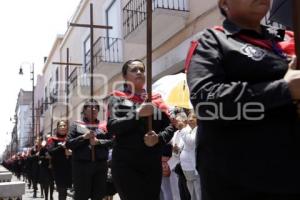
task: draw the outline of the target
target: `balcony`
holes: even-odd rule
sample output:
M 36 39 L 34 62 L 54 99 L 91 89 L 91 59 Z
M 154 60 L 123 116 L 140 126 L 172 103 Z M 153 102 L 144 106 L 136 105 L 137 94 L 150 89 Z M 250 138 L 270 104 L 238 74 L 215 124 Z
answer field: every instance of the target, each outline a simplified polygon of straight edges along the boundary
M 99 63 L 114 64 L 118 64 L 123 62 L 122 57 L 122 39 L 118 38 L 105 37 L 101 36 L 94 42 L 94 65 L 97 66 L 101 64 Z M 87 71 L 89 71 L 90 63 L 90 50 L 87 50 L 85 54 L 85 66 L 87 66 L 86 72 Z
M 100 62 L 111 63 L 121 63 L 123 62 L 122 57 L 122 41 L 120 38 L 100 37 L 96 40 L 96 41 L 94 45 L 95 51 L 95 63 L 97 66 Z
M 153 12 L 152 22 L 153 42 L 154 48 L 163 42 L 168 39 L 177 32 L 184 27 L 187 17 L 189 13 L 188 4 L 188 0 L 153 0 L 152 6 Z M 126 42 L 136 43 L 140 44 L 142 43 L 146 43 L 146 0 L 130 0 L 123 9 L 123 22 L 124 38 Z
M 58 102 L 58 88 L 53 88 L 51 92 L 50 93 L 50 101 L 51 103 L 55 103 Z
M 108 80 L 116 74 L 120 72 L 120 67 L 123 61 L 123 40 L 119 38 L 106 37 L 100 36 L 95 41 L 93 46 L 94 50 L 94 83 L 95 89 L 100 86 L 104 84 L 103 79 L 104 75 Z M 89 76 L 91 63 L 90 56 L 90 49 L 88 49 L 84 55 L 84 72 L 80 78 L 81 86 L 90 86 L 90 80 Z
M 68 78 L 69 78 L 69 91 L 71 91 L 75 88 L 77 87 L 78 81 L 77 83 L 78 76 L 77 69 L 79 68 L 74 68 L 70 74 Z

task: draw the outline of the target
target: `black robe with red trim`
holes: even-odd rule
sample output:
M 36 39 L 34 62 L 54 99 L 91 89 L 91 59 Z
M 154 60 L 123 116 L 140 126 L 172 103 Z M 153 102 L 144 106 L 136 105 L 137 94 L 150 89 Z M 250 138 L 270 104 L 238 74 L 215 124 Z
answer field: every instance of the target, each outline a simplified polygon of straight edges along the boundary
M 110 133 L 106 131 L 101 122 L 97 120 L 95 123 L 90 123 L 86 120 L 85 119 L 82 121 L 74 121 L 71 126 L 67 138 L 66 143 L 66 147 L 72 150 L 72 155 L 73 161 L 77 161 L 78 162 L 82 161 L 84 162 L 88 162 L 92 161 L 92 153 L 90 144 L 88 139 L 85 139 L 82 137 L 83 133 L 78 132 L 77 126 L 79 125 L 83 125 L 94 132 L 96 134 L 96 138 L 102 140 L 108 140 L 103 144 L 95 145 L 95 161 L 107 161 L 108 157 L 108 153 L 109 141 L 112 138 Z
M 51 163 L 54 179 L 57 186 L 58 187 L 66 188 L 71 187 L 72 183 L 72 179 L 71 156 L 66 156 L 65 153 L 65 149 L 63 146 L 66 140 L 66 137 L 61 137 L 53 136 L 48 139 L 47 144 L 47 148 L 49 153 L 51 157 Z
M 156 159 L 161 157 L 162 151 L 162 145 L 168 143 L 173 136 L 175 128 L 170 123 L 168 115 L 168 107 L 164 103 L 160 95 L 153 95 L 152 102 L 156 107 L 156 111 L 153 118 L 153 129 L 159 136 L 159 143 L 153 147 L 147 147 L 144 142 L 144 135 L 148 132 L 147 119 L 146 117 L 138 117 L 136 111 L 140 104 L 145 101 L 142 97 L 126 92 L 119 91 L 115 91 L 109 99 L 108 110 L 109 113 L 107 127 L 109 132 L 111 132 L 115 135 L 114 144 L 113 158 L 122 160 L 128 162 L 128 164 L 135 163 L 150 162 L 151 158 Z
M 279 30 L 269 30 L 262 26 L 262 34 L 249 30 L 241 29 L 227 19 L 223 25 L 223 30 L 208 29 L 204 31 L 198 41 L 198 46 L 193 50 L 191 61 L 187 60 L 188 67 L 187 78 L 191 96 L 191 101 L 200 119 L 199 123 L 197 143 L 197 164 L 201 174 L 201 180 L 204 185 L 214 182 L 213 177 L 221 177 L 221 180 L 253 192 L 278 193 L 300 193 L 300 125 L 294 104 L 287 84 L 283 78 L 288 68 L 287 54 L 293 54 L 293 42 L 287 34 Z M 221 182 L 216 180 L 215 185 Z

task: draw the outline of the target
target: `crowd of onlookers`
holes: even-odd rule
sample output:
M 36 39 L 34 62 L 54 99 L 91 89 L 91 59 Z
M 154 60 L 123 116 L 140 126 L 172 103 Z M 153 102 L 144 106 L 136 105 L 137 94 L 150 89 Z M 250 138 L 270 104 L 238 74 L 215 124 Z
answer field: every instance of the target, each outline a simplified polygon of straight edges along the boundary
M 161 199 L 167 200 L 171 199 L 172 200 L 190 200 L 197 200 L 201 199 L 200 177 L 196 169 L 195 153 L 196 143 L 197 123 L 197 119 L 196 115 L 188 110 L 180 110 L 176 112 L 175 116 L 177 123 L 177 130 L 174 134 L 172 139 L 167 146 L 169 145 L 171 151 L 166 155 L 162 157 L 162 164 L 166 160 L 167 165 L 164 169 L 164 163 L 163 166 L 164 171 L 170 171 L 163 174 L 161 189 Z

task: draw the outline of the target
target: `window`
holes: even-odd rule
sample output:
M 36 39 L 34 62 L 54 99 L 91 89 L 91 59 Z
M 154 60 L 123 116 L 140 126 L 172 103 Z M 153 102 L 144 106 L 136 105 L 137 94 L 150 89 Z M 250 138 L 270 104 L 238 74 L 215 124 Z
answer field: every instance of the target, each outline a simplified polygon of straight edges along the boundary
M 43 115 L 44 109 L 44 102 L 42 97 L 41 101 L 40 112 L 41 115 Z
M 51 77 L 48 84 L 49 88 L 49 93 L 48 91 L 49 97 L 49 103 L 55 102 L 55 97 L 54 93 L 55 89 L 55 83 L 53 83 L 53 81 L 52 77 Z
M 44 101 L 45 107 L 44 106 L 46 112 L 47 109 L 48 111 L 48 95 L 47 90 L 48 92 L 47 87 L 45 87 L 45 94 L 44 95 L 45 99 L 45 103 Z
M 55 84 L 54 82 L 55 86 L 55 92 L 54 90 L 56 96 L 57 94 L 58 96 L 58 89 L 59 83 L 58 85 L 59 81 L 59 73 L 58 68 L 56 68 L 55 75 Z
M 121 1 L 117 0 L 111 0 L 110 3 L 105 10 L 106 24 L 107 26 L 111 26 L 114 28 L 112 29 L 107 29 L 106 32 L 106 37 L 103 38 L 103 41 L 101 45 L 102 49 L 101 54 L 102 52 L 101 59 L 110 62 L 121 62 L 122 60 L 122 44 L 120 39 L 122 36 L 122 31 L 121 12 Z
M 85 39 L 83 44 L 84 50 L 84 72 L 86 73 L 90 71 L 90 35 L 88 35 L 86 39 Z
M 106 22 L 107 26 L 111 26 L 114 28 L 112 29 L 107 29 L 107 38 L 111 37 L 112 38 L 120 38 L 121 36 L 121 21 L 120 23 L 121 17 L 120 18 L 121 8 L 121 1 L 116 0 L 112 0 L 111 4 L 109 5 L 105 11 L 106 17 Z M 108 41 L 108 46 L 110 45 Z

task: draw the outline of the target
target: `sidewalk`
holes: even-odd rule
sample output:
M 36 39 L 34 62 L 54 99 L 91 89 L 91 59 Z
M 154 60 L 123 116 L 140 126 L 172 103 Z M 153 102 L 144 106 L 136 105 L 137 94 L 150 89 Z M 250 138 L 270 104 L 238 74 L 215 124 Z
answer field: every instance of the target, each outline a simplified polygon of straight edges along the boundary
M 41 197 L 40 185 L 38 185 L 37 198 L 33 198 L 33 189 L 28 189 L 28 186 L 26 182 L 25 193 L 26 194 L 22 196 L 22 200 L 34 200 L 34 199 L 38 200 L 42 200 L 45 199 Z M 53 196 L 53 200 L 58 200 L 58 193 L 55 191 L 54 190 Z M 18 181 L 18 180 L 14 175 L 12 178 L 12 181 Z M 72 200 L 72 198 L 70 197 L 68 197 L 67 200 Z M 49 196 L 48 199 L 50 200 Z

